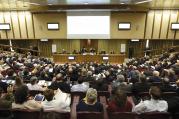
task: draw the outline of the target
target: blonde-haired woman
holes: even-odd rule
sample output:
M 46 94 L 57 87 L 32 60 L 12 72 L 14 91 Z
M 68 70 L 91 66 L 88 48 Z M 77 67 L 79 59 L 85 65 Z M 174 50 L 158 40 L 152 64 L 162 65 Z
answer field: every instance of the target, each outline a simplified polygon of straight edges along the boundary
M 103 110 L 103 105 L 99 102 L 97 100 L 97 93 L 96 89 L 90 88 L 87 90 L 86 97 L 82 100 L 81 100 L 77 106 L 77 111 L 85 111 L 98 112 L 102 112 Z

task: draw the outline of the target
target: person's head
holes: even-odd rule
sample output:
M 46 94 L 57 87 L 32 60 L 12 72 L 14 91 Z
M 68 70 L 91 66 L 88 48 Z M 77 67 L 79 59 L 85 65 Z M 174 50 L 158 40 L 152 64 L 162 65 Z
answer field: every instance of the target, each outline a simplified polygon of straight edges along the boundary
M 9 76 L 13 76 L 14 72 L 12 69 L 9 69 L 7 72 L 8 77 Z
M 82 78 L 84 77 L 79 77 L 78 80 L 78 84 L 82 84 L 84 79 Z
M 146 81 L 146 76 L 143 74 L 142 73 L 139 77 L 141 83 L 145 83 Z
M 117 81 L 122 83 L 123 82 L 125 81 L 125 77 L 124 76 L 120 74 L 121 75 L 117 75 Z
M 157 71 L 153 71 L 153 76 L 159 77 L 160 73 Z
M 151 86 L 150 90 L 149 88 L 149 93 L 152 99 L 153 98 L 155 100 L 157 100 L 161 98 L 161 91 L 159 87 L 157 86 Z
M 126 104 L 127 96 L 127 95 L 123 90 L 117 89 L 114 93 L 114 97 L 113 95 L 114 100 L 116 103 L 118 107 L 121 107 L 125 105 Z
M 15 80 L 15 84 L 16 86 L 20 86 L 23 85 L 23 81 L 20 77 L 16 77 Z
M 35 85 L 36 84 L 38 80 L 36 76 L 32 76 L 30 79 L 30 81 L 31 85 Z
M 87 91 L 86 95 L 86 99 L 85 99 L 88 104 L 95 104 L 97 100 L 97 90 L 92 88 L 89 88 Z
M 46 100 L 48 101 L 52 101 L 54 96 L 54 91 L 52 89 L 49 89 L 45 90 L 43 94 L 44 94 Z
M 63 75 L 60 73 L 56 75 L 56 81 L 63 81 Z
M 22 104 L 27 101 L 28 97 L 28 87 L 25 85 L 21 85 L 23 86 L 18 87 L 15 92 L 14 96 L 15 100 L 15 103 L 20 104 Z
M 163 83 L 165 84 L 169 84 L 170 82 L 169 78 L 163 78 Z

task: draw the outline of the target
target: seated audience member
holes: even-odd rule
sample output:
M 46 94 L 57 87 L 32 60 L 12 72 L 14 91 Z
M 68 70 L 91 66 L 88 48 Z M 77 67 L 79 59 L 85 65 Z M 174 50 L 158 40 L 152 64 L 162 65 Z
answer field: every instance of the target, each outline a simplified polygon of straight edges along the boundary
M 133 92 L 136 96 L 137 95 L 142 92 L 147 92 L 150 88 L 151 84 L 147 82 L 146 76 L 143 74 L 141 74 L 139 78 L 139 81 L 141 82 L 133 84 L 132 89 L 132 94 Z
M 15 80 L 15 84 L 13 86 L 14 91 L 15 90 L 19 87 L 23 85 L 23 81 L 20 77 L 16 77 Z
M 125 77 L 124 76 L 120 74 L 121 75 L 117 75 L 117 78 L 114 82 L 113 80 L 112 87 L 114 89 L 121 85 L 122 84 L 128 85 L 127 84 L 125 81 Z
M 119 90 L 115 91 L 115 92 L 112 96 L 108 102 L 108 105 L 107 110 L 110 112 L 131 112 L 132 110 L 132 106 L 131 101 L 130 103 L 127 99 L 127 96 L 125 92 L 121 90 Z
M 97 93 L 96 89 L 90 88 L 89 88 L 86 94 L 86 97 L 82 100 L 80 101 L 76 108 L 77 111 L 85 111 L 98 112 L 102 112 L 103 110 L 103 105 L 97 101 Z
M 31 76 L 30 83 L 31 84 L 27 84 L 29 90 L 36 90 L 43 91 L 43 89 L 39 84 L 38 86 L 38 81 L 37 77 L 33 76 L 32 78 Z
M 29 75 L 29 70 L 27 69 L 25 69 L 22 74 L 22 79 L 26 81 L 29 81 L 31 77 L 30 73 Z
M 176 92 L 179 97 L 179 80 L 177 80 L 176 83 Z
M 71 88 L 71 92 L 86 92 L 88 90 L 89 86 L 84 83 L 83 82 L 83 77 L 79 77 L 78 82 L 78 84 L 72 86 Z
M 43 109 L 45 110 L 49 110 L 64 111 L 70 111 L 70 108 L 71 98 L 70 94 L 64 93 L 60 90 L 58 89 L 56 93 L 53 93 L 55 92 L 51 89 L 48 89 L 44 91 L 45 101 L 42 102 Z
M 58 75 L 57 73 L 56 80 L 53 82 L 52 83 L 49 87 L 50 89 L 57 90 L 59 88 L 62 92 L 69 93 L 70 93 L 71 87 L 70 89 L 70 85 L 65 82 L 62 74 L 60 72 Z
M 12 103 L 12 109 L 23 109 L 36 110 L 40 110 L 42 107 L 40 103 L 35 101 L 36 100 L 28 99 L 28 87 L 25 85 L 21 85 L 23 86 L 18 87 L 15 92 L 14 97 L 15 95 L 15 102 Z
M 7 83 L 2 81 L 4 79 L 3 75 L 0 74 L 0 88 L 1 88 L 3 92 L 7 92 L 8 83 L 7 85 Z
M 3 94 L 3 89 L 0 88 L 0 108 L 3 109 L 8 109 L 12 107 L 12 103 L 14 100 L 13 91 L 13 87 L 10 85 L 7 89 L 7 93 Z
M 151 99 L 149 100 L 142 101 L 134 107 L 133 111 L 137 113 L 152 112 L 167 112 L 168 108 L 168 105 L 166 101 L 162 100 L 161 99 L 161 91 L 159 87 L 155 86 L 151 86 L 150 90 L 149 91 L 149 92 Z
M 153 75 L 154 76 L 150 77 L 149 82 L 155 83 L 156 82 L 161 82 L 161 80 L 159 76 L 161 74 L 157 71 L 153 71 Z
M 105 81 L 104 83 L 104 79 L 102 78 L 99 79 L 94 81 L 93 85 L 92 83 L 92 88 L 96 89 L 98 91 L 108 91 L 108 85 Z
M 176 88 L 175 87 L 170 85 L 170 81 L 169 78 L 165 78 L 164 77 L 163 82 L 161 86 L 161 91 L 164 92 L 175 92 L 176 90 Z
M 131 85 L 127 84 L 125 81 L 125 79 L 123 75 L 117 75 L 117 80 L 112 83 L 112 92 L 114 92 L 119 89 L 127 92 L 131 92 Z

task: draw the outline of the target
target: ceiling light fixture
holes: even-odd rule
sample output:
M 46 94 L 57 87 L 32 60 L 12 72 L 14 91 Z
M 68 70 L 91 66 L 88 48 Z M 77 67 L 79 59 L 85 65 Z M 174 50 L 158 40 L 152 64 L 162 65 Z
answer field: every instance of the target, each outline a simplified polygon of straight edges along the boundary
M 119 4 L 126 4 L 123 2 L 121 3 Z
M 54 4 L 47 4 L 51 6 L 52 5 Z
M 87 5 L 90 3 L 86 2 L 83 4 Z
M 28 4 L 35 5 L 41 5 L 38 3 L 30 3 Z
M 140 4 L 150 2 L 153 0 L 143 0 L 145 1 L 141 1 L 134 4 Z

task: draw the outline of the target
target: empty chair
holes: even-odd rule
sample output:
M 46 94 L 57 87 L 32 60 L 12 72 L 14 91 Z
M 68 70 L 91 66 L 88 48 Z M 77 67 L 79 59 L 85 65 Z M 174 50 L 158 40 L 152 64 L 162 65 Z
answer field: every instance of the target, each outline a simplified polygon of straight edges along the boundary
M 178 95 L 177 94 L 176 92 L 163 92 L 162 97 L 162 98 L 168 100 L 166 99 L 171 98 Z
M 103 119 L 103 113 L 101 112 L 78 112 L 77 115 L 77 119 Z
M 102 96 L 106 96 L 104 97 L 108 98 L 110 97 L 110 93 L 107 91 L 98 91 L 97 94 L 98 92 L 98 97 Z
M 139 119 L 170 119 L 170 114 L 166 112 L 147 112 L 149 113 L 144 113 L 140 114 Z
M 136 113 L 128 112 L 111 112 L 113 113 L 108 113 L 109 119 L 137 119 L 137 114 Z
M 13 115 L 13 119 L 41 119 L 41 111 L 37 111 L 27 110 L 23 109 L 25 110 L 20 109 L 22 110 L 17 109 L 13 109 L 15 110 L 12 110 Z

